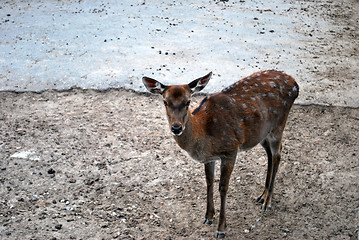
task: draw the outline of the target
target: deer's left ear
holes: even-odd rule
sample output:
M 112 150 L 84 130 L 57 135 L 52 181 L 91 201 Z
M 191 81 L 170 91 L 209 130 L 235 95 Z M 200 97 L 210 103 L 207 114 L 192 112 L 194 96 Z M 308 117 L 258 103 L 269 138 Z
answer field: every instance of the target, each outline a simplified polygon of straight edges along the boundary
M 144 84 L 148 91 L 155 94 L 163 94 L 167 86 L 154 79 L 147 77 L 143 77 L 142 80 Z
M 212 72 L 211 72 L 206 75 L 202 77 L 195 80 L 188 84 L 188 86 L 191 90 L 191 93 L 199 92 L 200 91 L 206 86 L 210 79 L 212 75 Z

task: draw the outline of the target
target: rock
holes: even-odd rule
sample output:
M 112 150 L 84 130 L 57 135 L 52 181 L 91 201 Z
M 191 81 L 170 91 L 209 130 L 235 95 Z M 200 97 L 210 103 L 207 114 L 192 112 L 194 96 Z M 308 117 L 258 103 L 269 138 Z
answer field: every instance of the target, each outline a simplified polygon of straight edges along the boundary
M 31 160 L 38 160 L 42 159 L 34 152 L 26 151 L 21 151 L 23 152 L 19 152 L 12 155 L 9 157 L 12 158 L 26 159 Z
M 69 178 L 69 183 L 76 183 L 76 179 L 72 178 L 70 180 Z
M 58 230 L 61 230 L 62 228 L 62 224 L 58 224 L 56 226 L 55 224 L 55 228 Z

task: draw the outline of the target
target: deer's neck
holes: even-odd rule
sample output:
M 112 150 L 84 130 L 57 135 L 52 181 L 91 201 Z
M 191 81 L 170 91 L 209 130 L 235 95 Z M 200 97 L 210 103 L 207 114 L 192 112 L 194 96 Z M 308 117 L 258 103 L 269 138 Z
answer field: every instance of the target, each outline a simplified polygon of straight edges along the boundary
M 203 118 L 199 118 L 191 114 L 189 120 L 186 124 L 185 130 L 183 132 L 180 136 L 176 136 L 174 137 L 178 145 L 183 149 L 194 159 L 202 163 L 206 163 L 208 161 L 212 161 L 213 159 L 211 148 L 210 139 L 206 134 L 205 129 L 205 125 L 203 122 Z
M 191 152 L 201 141 L 202 130 L 200 126 L 204 125 L 199 123 L 197 118 L 189 112 L 189 119 L 186 124 L 183 132 L 180 136 L 176 136 L 174 137 L 177 143 L 180 147 L 188 152 Z

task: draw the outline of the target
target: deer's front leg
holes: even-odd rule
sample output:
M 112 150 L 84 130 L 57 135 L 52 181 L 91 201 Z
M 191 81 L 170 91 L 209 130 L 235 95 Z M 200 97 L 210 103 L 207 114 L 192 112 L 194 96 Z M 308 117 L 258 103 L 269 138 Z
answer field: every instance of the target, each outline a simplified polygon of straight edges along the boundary
M 235 164 L 236 154 L 234 154 L 231 156 L 221 158 L 221 173 L 219 187 L 221 202 L 220 214 L 218 226 L 216 234 L 217 239 L 218 238 L 224 238 L 225 236 L 224 229 L 225 231 L 226 225 L 226 215 L 225 211 L 226 205 L 226 197 L 228 189 L 231 174 L 233 170 L 234 164 Z
M 209 225 L 213 223 L 214 211 L 213 193 L 213 189 L 215 170 L 215 162 L 205 163 L 205 171 L 207 187 L 207 208 L 204 223 Z

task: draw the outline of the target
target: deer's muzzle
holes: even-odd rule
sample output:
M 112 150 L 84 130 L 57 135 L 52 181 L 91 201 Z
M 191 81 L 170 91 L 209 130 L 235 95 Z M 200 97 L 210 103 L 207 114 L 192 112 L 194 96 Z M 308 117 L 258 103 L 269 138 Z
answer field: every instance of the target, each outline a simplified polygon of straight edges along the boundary
M 171 127 L 171 132 L 176 136 L 178 136 L 182 134 L 184 129 L 183 128 L 181 124 L 173 124 Z

